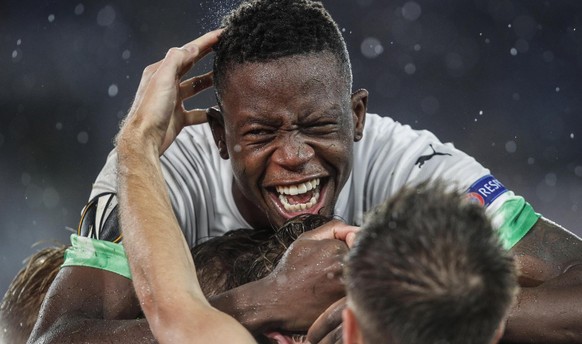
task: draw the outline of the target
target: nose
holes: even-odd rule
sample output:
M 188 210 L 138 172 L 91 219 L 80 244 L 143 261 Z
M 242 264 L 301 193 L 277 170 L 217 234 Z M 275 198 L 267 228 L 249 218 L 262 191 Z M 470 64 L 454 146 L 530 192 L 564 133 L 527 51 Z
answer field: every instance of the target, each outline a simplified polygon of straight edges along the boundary
M 278 146 L 272 157 L 273 162 L 288 170 L 297 171 L 301 169 L 309 161 L 314 157 L 315 153 L 313 147 L 306 143 L 299 133 L 289 133 L 282 138 L 281 138 Z

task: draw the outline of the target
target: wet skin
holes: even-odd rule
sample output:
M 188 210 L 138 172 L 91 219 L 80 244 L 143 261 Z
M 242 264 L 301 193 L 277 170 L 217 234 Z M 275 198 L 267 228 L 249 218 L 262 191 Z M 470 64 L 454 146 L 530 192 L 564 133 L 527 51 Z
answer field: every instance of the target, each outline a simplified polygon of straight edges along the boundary
M 221 97 L 222 116 L 216 114 L 209 119 L 216 142 L 223 158 L 230 158 L 234 174 L 233 195 L 243 216 L 253 227 L 280 226 L 287 220 L 302 213 L 331 215 L 340 192 L 351 172 L 353 143 L 362 137 L 366 108 L 367 92 L 362 90 L 350 95 L 349 77 L 343 75 L 339 64 L 330 53 L 318 53 L 305 56 L 296 56 L 281 58 L 271 62 L 238 64 L 228 75 Z

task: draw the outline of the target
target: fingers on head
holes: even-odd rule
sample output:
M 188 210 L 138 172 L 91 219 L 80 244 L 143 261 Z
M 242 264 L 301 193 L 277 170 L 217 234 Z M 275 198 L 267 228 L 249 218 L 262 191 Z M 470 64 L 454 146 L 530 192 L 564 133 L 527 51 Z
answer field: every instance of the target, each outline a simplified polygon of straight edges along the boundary
M 184 125 L 188 126 L 189 125 L 195 125 L 199 124 L 204 123 L 207 121 L 206 109 L 195 109 L 193 110 L 185 111 L 184 116 L 185 121 Z
M 198 46 L 194 45 L 191 45 L 187 47 L 186 46 L 180 47 L 173 47 L 168 50 L 166 54 L 166 59 L 170 58 L 171 59 L 184 59 L 185 57 L 194 56 L 198 54 L 199 50 Z
M 185 80 L 180 83 L 180 95 L 182 99 L 187 99 L 212 86 L 213 84 L 212 72 L 208 72 L 208 73 Z

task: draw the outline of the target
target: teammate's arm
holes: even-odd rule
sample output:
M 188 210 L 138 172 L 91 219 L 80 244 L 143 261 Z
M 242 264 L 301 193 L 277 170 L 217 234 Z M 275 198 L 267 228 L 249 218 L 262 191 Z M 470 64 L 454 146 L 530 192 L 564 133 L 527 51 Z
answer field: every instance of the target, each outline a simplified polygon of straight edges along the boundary
M 188 70 L 218 42 L 219 32 L 215 30 L 179 48 L 171 48 L 163 60 L 147 68 L 142 77 L 135 101 L 117 139 L 120 223 L 122 227 L 125 247 L 137 296 L 154 335 L 162 343 L 179 343 L 197 341 L 204 343 L 217 343 L 226 342 L 251 343 L 255 340 L 236 320 L 211 306 L 203 294 L 197 279 L 194 263 L 187 244 L 172 208 L 161 168 L 159 157 L 174 140 L 184 126 L 197 124 L 206 121 L 206 112 L 197 110 L 186 110 L 182 102 L 212 83 L 204 83 L 204 87 L 197 88 L 197 80 L 209 80 L 208 75 L 192 80 L 180 81 Z
M 514 255 L 518 267 L 521 290 L 509 317 L 503 342 L 582 343 L 582 240 L 558 225 L 544 218 L 540 218 L 529 232 L 510 250 Z
M 141 311 L 130 280 L 120 275 L 107 271 L 93 268 L 77 266 L 70 266 L 61 268 L 46 296 L 37 321 L 28 343 L 34 344 L 39 343 L 85 343 L 89 344 L 106 343 L 114 344 L 149 343 L 156 343 L 154 338 L 145 319 L 138 319 Z

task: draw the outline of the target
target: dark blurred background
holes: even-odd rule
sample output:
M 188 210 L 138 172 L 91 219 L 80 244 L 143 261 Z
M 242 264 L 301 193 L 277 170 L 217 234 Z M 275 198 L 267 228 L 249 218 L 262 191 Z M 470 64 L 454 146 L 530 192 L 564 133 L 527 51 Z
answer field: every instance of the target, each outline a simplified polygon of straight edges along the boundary
M 582 231 L 579 212 L 582 208 L 582 1 L 491 0 L 397 0 L 323 1 L 338 23 L 348 44 L 353 64 L 354 88 L 367 88 L 370 92 L 369 109 L 421 129 L 430 129 L 444 141 L 450 141 L 488 167 L 507 186 L 525 197 L 538 211 L 580 235 Z M 119 124 L 130 105 L 144 67 L 162 58 L 169 47 L 180 45 L 217 26 L 219 18 L 238 1 L 112 1 L 94 0 L 85 2 L 64 0 L 27 2 L 3 0 L 0 5 L 0 291 L 2 295 L 27 256 L 54 241 L 68 242 L 69 229 L 76 228 L 81 209 L 87 200 L 92 183 L 110 150 Z M 209 106 L 213 103 L 210 91 L 188 105 Z M 210 65 L 208 60 L 196 68 L 198 72 L 206 71 Z

